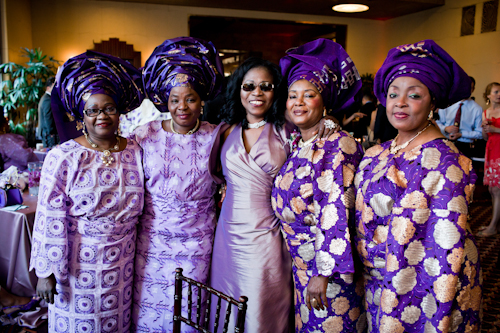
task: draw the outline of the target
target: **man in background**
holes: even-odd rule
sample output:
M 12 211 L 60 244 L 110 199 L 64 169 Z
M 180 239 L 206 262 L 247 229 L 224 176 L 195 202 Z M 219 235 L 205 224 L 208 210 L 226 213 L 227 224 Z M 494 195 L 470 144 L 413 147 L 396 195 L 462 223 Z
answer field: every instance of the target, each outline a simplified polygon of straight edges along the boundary
M 55 146 L 58 142 L 57 132 L 55 122 L 52 114 L 51 105 L 51 93 L 54 86 L 55 81 L 55 77 L 49 77 L 46 82 L 46 91 L 40 100 L 38 107 L 40 118 L 40 134 L 44 147 L 49 148 Z
M 473 153 L 471 147 L 474 140 L 483 140 L 481 127 L 482 117 L 482 107 L 469 97 L 469 99 L 465 99 L 454 104 L 445 109 L 439 109 L 439 119 L 435 122 L 445 137 L 453 141 L 458 149 L 467 157 L 472 158 Z M 471 95 L 475 88 L 475 82 L 474 78 L 470 77 L 471 81 Z

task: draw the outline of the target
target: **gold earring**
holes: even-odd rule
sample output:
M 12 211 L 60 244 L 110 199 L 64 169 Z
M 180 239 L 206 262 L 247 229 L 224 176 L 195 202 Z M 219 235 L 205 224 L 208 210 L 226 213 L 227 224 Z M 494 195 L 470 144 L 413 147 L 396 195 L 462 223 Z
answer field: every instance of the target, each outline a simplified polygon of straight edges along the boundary
M 490 100 L 488 98 L 486 101 L 486 105 L 489 105 L 490 104 Z
M 85 124 L 82 120 L 82 132 L 84 136 L 87 136 Z
M 121 136 L 121 131 L 120 127 L 118 127 L 116 135 L 119 136 Z
M 324 118 L 327 114 L 327 112 L 326 107 L 324 107 L 323 116 Z
M 428 120 L 432 120 L 433 118 L 433 110 L 430 110 L 428 117 Z

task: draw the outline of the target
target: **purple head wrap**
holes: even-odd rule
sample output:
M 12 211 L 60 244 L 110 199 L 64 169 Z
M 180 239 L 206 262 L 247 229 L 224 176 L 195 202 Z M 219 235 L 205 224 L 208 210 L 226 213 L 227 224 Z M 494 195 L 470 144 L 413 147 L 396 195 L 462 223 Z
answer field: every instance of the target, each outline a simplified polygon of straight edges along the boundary
M 390 50 L 387 57 L 375 77 L 374 88 L 374 93 L 381 103 L 385 106 L 387 93 L 390 85 L 395 79 L 402 76 L 406 76 L 414 78 L 423 83 L 429 90 L 435 101 L 436 108 L 445 108 L 454 103 L 469 97 L 471 93 L 471 82 L 468 75 L 464 71 L 448 53 L 432 40 L 424 40 L 413 44 L 402 45 Z
M 283 77 L 287 79 L 288 87 L 298 80 L 304 79 L 310 82 L 317 88 L 321 95 L 326 108 L 335 112 L 347 108 L 355 102 L 354 97 L 361 88 L 362 84 L 360 76 L 353 62 L 341 45 L 332 41 L 332 40 L 320 38 L 288 51 L 286 56 L 280 60 L 280 66 L 282 71 Z
M 96 94 L 106 94 L 113 98 L 120 113 L 125 113 L 138 107 L 141 103 L 144 97 L 140 71 L 127 62 L 119 58 L 113 56 L 92 51 L 88 51 L 66 61 L 57 73 L 55 85 L 54 89 L 61 102 L 65 112 L 69 113 L 72 117 L 83 118 L 83 112 L 85 104 L 90 96 Z
M 210 100 L 216 97 L 220 92 L 222 88 L 223 78 L 223 66 L 218 53 L 213 44 L 200 39 L 189 37 L 180 37 L 167 40 L 156 48 L 146 62 L 143 72 L 143 80 L 145 89 L 149 98 L 161 112 L 168 112 L 168 101 L 171 89 L 174 87 L 187 87 L 196 91 L 202 100 Z

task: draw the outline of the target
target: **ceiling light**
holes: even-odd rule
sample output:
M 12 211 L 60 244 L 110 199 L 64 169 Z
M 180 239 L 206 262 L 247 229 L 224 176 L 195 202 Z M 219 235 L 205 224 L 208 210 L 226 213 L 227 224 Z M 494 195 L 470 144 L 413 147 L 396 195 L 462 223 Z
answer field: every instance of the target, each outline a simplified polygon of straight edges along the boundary
M 368 6 L 361 4 L 339 4 L 341 5 L 336 5 L 332 7 L 333 10 L 339 12 L 352 13 L 363 12 L 368 10 L 369 8 Z

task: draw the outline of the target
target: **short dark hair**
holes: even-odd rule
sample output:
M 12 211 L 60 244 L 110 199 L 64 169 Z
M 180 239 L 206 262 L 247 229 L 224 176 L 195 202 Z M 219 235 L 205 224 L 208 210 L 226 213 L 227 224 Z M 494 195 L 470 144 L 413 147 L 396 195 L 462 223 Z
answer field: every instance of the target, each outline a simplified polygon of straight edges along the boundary
M 49 87 L 55 83 L 55 77 L 49 77 L 46 81 L 46 87 Z
M 255 57 L 251 57 L 244 61 L 234 72 L 229 79 L 225 95 L 225 102 L 220 116 L 221 120 L 231 125 L 240 123 L 244 129 L 248 128 L 248 122 L 246 118 L 246 111 L 241 102 L 240 92 L 244 76 L 252 69 L 261 67 L 266 69 L 273 77 L 274 91 L 274 99 L 271 108 L 266 112 L 265 119 L 268 122 L 280 127 L 284 124 L 285 120 L 283 97 L 283 89 L 282 76 L 278 66 L 267 60 Z
M 470 79 L 475 86 L 476 82 L 475 79 L 471 76 L 469 76 Z

